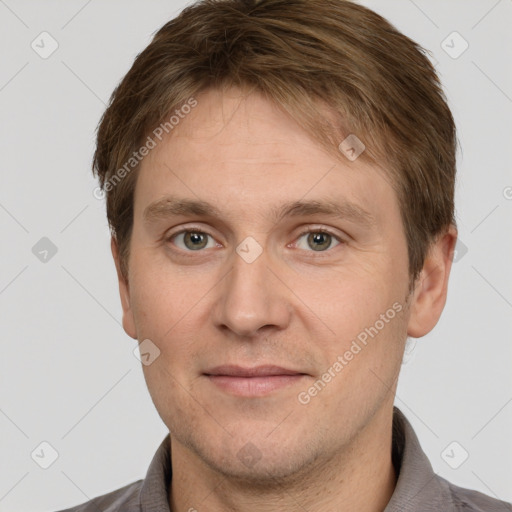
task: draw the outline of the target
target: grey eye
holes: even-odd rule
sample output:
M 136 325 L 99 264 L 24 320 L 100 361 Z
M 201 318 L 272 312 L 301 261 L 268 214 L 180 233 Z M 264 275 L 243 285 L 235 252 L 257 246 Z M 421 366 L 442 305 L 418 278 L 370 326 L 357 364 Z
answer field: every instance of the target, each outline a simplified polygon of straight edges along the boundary
M 324 252 L 328 249 L 335 246 L 340 243 L 334 236 L 329 233 L 320 231 L 311 231 L 301 235 L 299 238 L 299 242 L 297 242 L 297 247 L 301 249 L 310 250 L 310 249 L 316 252 Z M 307 237 L 306 240 L 307 247 L 301 246 L 300 241 L 303 237 Z M 335 245 L 331 245 L 335 242 Z
M 213 241 L 209 247 L 208 244 L 208 238 L 212 238 L 209 234 L 197 231 L 184 231 L 179 233 L 178 233 L 172 237 L 177 246 L 185 250 L 193 251 L 197 251 L 206 248 L 212 247 L 215 245 Z M 180 240 L 184 247 L 177 242 Z

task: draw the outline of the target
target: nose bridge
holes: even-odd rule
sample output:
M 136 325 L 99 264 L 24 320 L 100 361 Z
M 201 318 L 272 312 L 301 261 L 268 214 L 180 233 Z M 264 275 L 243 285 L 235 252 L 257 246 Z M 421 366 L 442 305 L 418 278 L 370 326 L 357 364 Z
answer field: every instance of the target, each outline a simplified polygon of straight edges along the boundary
M 272 326 L 281 329 L 285 327 L 289 321 L 290 306 L 287 300 L 284 287 L 274 275 L 275 269 L 273 259 L 254 238 L 248 237 L 238 245 L 232 256 L 232 267 L 224 282 L 215 311 L 215 323 L 219 326 L 223 325 L 239 335 L 246 336 L 254 335 L 261 327 Z

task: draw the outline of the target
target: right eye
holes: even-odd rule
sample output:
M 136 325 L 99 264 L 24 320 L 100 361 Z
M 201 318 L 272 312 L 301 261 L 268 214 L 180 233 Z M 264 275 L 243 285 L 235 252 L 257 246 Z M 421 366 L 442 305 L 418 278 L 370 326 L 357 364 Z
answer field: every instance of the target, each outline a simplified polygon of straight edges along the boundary
M 193 229 L 187 229 L 171 235 L 168 239 L 168 241 L 172 241 L 174 245 L 175 245 L 182 250 L 187 252 L 198 251 L 202 249 L 215 247 L 215 242 L 212 236 L 202 231 Z M 208 237 L 212 238 L 212 242 L 208 246 Z

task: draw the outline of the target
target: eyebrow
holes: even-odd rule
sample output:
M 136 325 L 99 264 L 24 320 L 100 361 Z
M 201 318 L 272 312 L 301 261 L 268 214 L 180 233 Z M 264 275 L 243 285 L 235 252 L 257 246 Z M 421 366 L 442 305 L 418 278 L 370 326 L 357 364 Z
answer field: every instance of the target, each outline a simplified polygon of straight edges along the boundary
M 306 201 L 302 200 L 287 202 L 279 206 L 270 207 L 269 218 L 276 223 L 287 217 L 293 217 L 321 215 L 352 221 L 370 227 L 376 224 L 376 218 L 367 211 L 355 203 L 344 200 L 336 201 L 326 200 L 312 200 Z M 145 208 L 143 214 L 144 221 L 149 223 L 175 216 L 181 216 L 222 217 L 222 212 L 212 204 L 202 200 L 180 198 L 173 196 L 167 196 L 152 203 Z

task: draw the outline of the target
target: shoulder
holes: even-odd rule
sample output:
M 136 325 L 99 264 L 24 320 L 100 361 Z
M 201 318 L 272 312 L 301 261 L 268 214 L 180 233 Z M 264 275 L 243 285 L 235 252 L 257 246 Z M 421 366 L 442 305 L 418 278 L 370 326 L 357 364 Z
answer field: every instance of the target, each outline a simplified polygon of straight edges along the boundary
M 460 487 L 450 482 L 443 478 L 438 476 L 440 483 L 448 489 L 451 495 L 452 501 L 456 511 L 465 512 L 512 512 L 512 504 L 500 500 L 474 490 Z
M 58 512 L 116 512 L 120 511 L 125 512 L 140 512 L 140 491 L 144 480 L 137 481 L 103 495 L 94 498 L 81 504 Z

